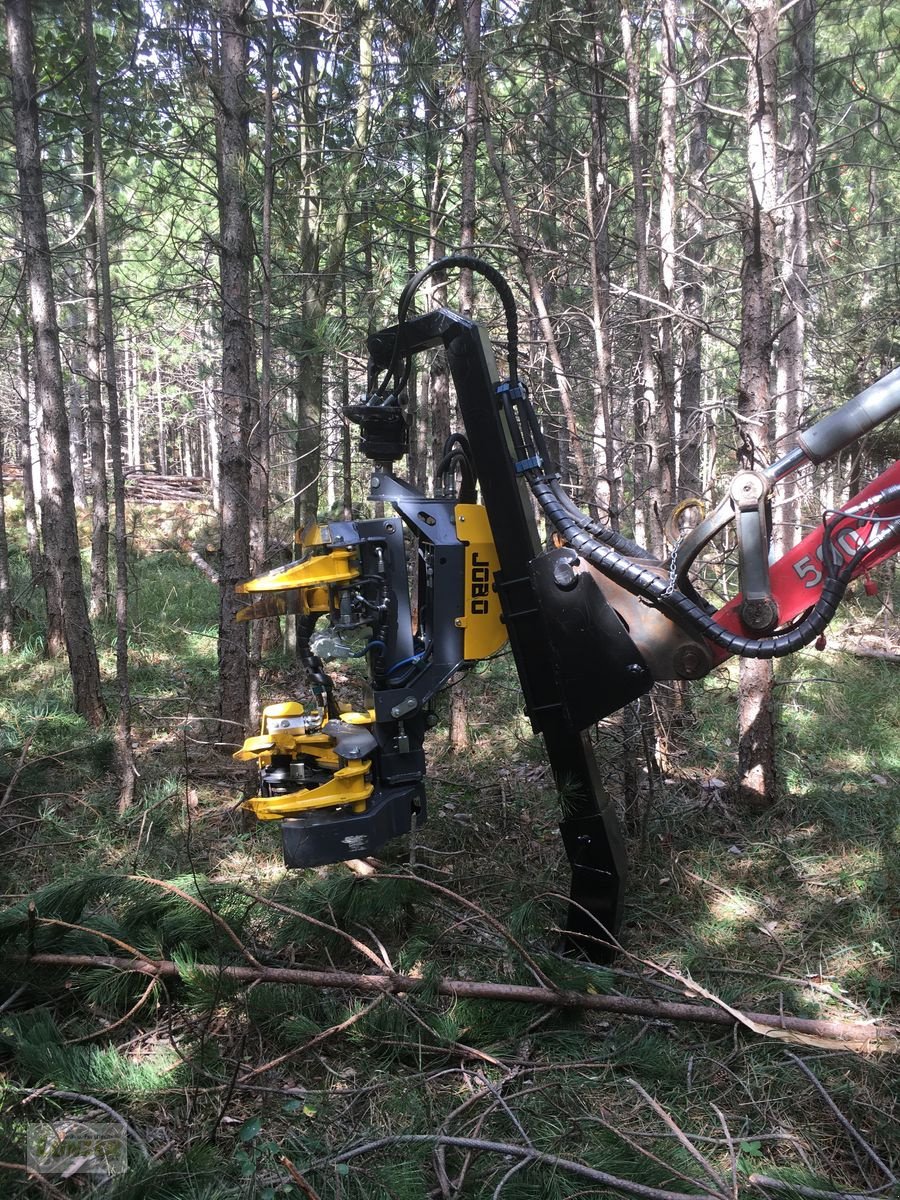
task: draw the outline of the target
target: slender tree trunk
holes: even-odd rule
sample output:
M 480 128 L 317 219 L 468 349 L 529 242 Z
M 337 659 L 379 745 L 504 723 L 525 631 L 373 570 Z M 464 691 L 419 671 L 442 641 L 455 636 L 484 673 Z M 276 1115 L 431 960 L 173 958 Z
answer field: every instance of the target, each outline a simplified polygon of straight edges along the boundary
M 109 507 L 106 459 L 106 442 L 101 385 L 101 346 L 100 311 L 98 295 L 97 236 L 94 188 L 93 135 L 89 128 L 84 134 L 84 164 L 82 194 L 85 214 L 84 227 L 84 279 L 85 295 L 86 381 L 90 461 L 90 490 L 92 518 L 90 612 L 94 619 L 106 614 L 109 602 Z
M 5 504 L 5 490 L 3 476 L 3 467 L 5 459 L 5 441 L 2 428 L 0 428 L 0 653 L 7 654 L 11 652 L 13 624 L 12 600 Z
M 372 102 L 374 14 L 369 0 L 355 0 L 359 16 L 359 72 L 356 93 L 352 148 L 346 153 L 343 171 L 343 186 L 338 201 L 337 213 L 326 245 L 318 215 L 311 216 L 301 227 L 301 258 L 307 271 L 306 284 L 301 301 L 303 322 L 309 330 L 316 330 L 325 315 L 335 291 L 342 261 L 365 148 L 368 142 Z M 295 481 L 295 526 L 301 527 L 317 517 L 322 435 L 324 353 L 318 344 L 310 344 L 297 363 L 298 427 Z M 310 126 L 316 123 L 315 84 L 310 81 L 304 102 Z
M 791 40 L 791 113 L 790 140 L 784 159 L 784 194 L 782 232 L 780 333 L 778 341 L 775 428 L 777 457 L 781 457 L 793 447 L 801 418 L 805 381 L 806 325 L 809 308 L 808 281 L 809 224 L 812 178 L 815 162 L 814 30 L 815 26 L 815 0 L 799 0 L 788 12 Z M 800 528 L 800 499 L 795 479 L 790 476 L 782 483 L 782 503 L 779 507 L 773 533 L 774 546 L 781 554 L 793 545 Z
M 220 471 L 222 500 L 221 523 L 220 619 L 218 640 L 220 741 L 228 746 L 240 741 L 249 719 L 250 680 L 247 625 L 235 619 L 242 602 L 234 587 L 250 575 L 250 449 L 252 342 L 249 302 L 249 280 L 251 245 L 249 211 L 246 189 L 248 158 L 247 108 L 244 98 L 248 52 L 247 12 L 243 0 L 220 0 L 220 62 L 216 90 L 219 155 L 220 252 L 222 336 Z
M 254 412 L 250 438 L 250 565 L 252 575 L 260 574 L 267 565 L 269 546 L 270 439 L 272 372 L 272 215 L 275 175 L 273 156 L 274 116 L 273 94 L 274 84 L 274 20 L 272 0 L 266 0 L 264 61 L 263 181 L 261 207 L 261 245 L 260 249 L 261 291 L 260 301 L 261 313 L 261 371 L 257 388 L 253 387 L 256 372 L 251 365 L 251 391 Z M 250 687 L 249 708 L 251 725 L 257 724 L 260 714 L 259 675 L 266 646 L 278 642 L 279 628 L 277 620 L 253 621 L 250 630 Z
M 119 783 L 118 810 L 122 813 L 131 806 L 134 796 L 136 772 L 131 733 L 131 702 L 128 666 L 128 574 L 124 471 L 123 467 L 116 350 L 107 215 L 101 100 L 97 69 L 92 0 L 84 0 L 84 19 L 87 75 L 92 123 L 93 177 L 101 305 L 114 505 L 114 532 L 116 575 L 115 607 L 116 619 L 116 675 L 118 699 L 115 733 Z
M 20 328 L 17 332 L 18 361 L 17 386 L 19 401 L 19 462 L 22 470 L 23 502 L 27 552 L 32 583 L 36 587 L 43 587 L 44 567 L 40 544 L 38 518 L 34 484 L 34 465 L 32 459 L 32 429 L 31 374 L 29 367 L 28 338 Z
M 81 510 L 86 509 L 87 503 L 84 470 L 85 444 L 85 429 L 80 381 L 76 372 L 72 377 L 68 391 L 68 407 L 70 434 L 70 458 L 73 483 L 73 495 L 76 509 Z
M 478 142 L 479 100 L 479 80 L 481 45 L 481 0 L 458 0 L 463 32 L 464 54 L 463 72 L 466 91 L 465 114 L 463 126 L 460 171 L 460 249 L 463 254 L 472 254 L 475 243 L 476 193 L 476 173 Z M 448 743 L 451 751 L 462 752 L 469 746 L 468 697 L 463 687 L 459 686 L 450 690 Z M 474 308 L 474 280 L 472 271 L 463 270 L 460 280 L 460 307 L 463 315 L 471 318 Z M 441 388 L 447 391 L 447 426 L 449 430 L 449 392 L 446 362 L 442 354 Z M 442 451 L 435 443 L 436 455 Z
M 160 356 L 158 347 L 154 347 L 154 378 L 156 394 L 157 436 L 157 452 L 158 470 L 161 476 L 168 473 L 168 468 L 166 419 L 164 409 Z
M 702 2 L 695 4 L 693 18 L 692 111 L 688 150 L 688 176 L 687 199 L 684 209 L 684 281 L 683 306 L 686 319 L 681 334 L 682 355 L 680 443 L 678 497 L 701 496 L 703 488 L 701 461 L 703 437 L 702 390 L 702 358 L 703 342 L 701 326 L 704 303 L 703 275 L 706 245 L 706 233 L 703 180 L 709 157 L 709 142 L 707 108 L 709 85 L 708 13 Z
M 658 466 L 660 455 L 654 436 L 657 412 L 657 394 L 651 326 L 652 314 L 649 299 L 651 289 L 648 248 L 649 207 L 644 184 L 643 137 L 640 115 L 640 67 L 632 35 L 631 13 L 624 3 L 620 11 L 620 25 L 626 69 L 626 108 L 633 197 L 639 357 L 639 383 L 636 391 L 634 429 L 634 497 L 635 533 L 638 541 L 648 545 L 657 554 L 662 554 L 662 526 L 660 521 L 661 481 Z
M 585 205 L 589 229 L 592 315 L 595 355 L 595 376 L 596 398 L 594 425 L 596 442 L 603 450 L 603 471 L 595 471 L 598 480 L 595 498 L 607 509 L 610 526 L 617 531 L 620 526 L 621 501 L 611 400 L 611 370 L 612 366 L 610 322 L 610 248 L 608 214 L 612 201 L 612 189 L 609 179 L 608 143 L 607 139 L 608 109 L 605 74 L 607 52 L 602 28 L 596 27 L 592 38 L 591 149 L 585 160 Z M 601 475 L 606 488 L 601 490 Z
M 510 181 L 495 143 L 489 115 L 487 94 L 482 87 L 482 120 L 485 148 L 502 193 L 509 224 L 509 233 L 527 280 L 531 299 L 552 366 L 569 440 L 569 445 L 579 476 L 583 480 L 589 477 L 582 439 L 577 426 L 570 382 L 563 363 L 557 339 L 544 297 L 544 292 L 535 270 L 527 239 L 525 237 L 518 208 Z
M 91 724 L 98 727 L 105 718 L 98 660 L 82 580 L 69 451 L 68 426 L 60 355 L 59 336 L 43 190 L 37 98 L 33 61 L 33 29 L 30 4 L 25 0 L 6 0 L 6 19 L 18 176 L 32 327 L 35 345 L 36 394 L 41 413 L 40 443 L 43 477 L 41 510 L 44 548 L 52 589 L 63 620 L 63 630 L 73 683 L 76 710 Z
M 659 318 L 660 401 L 657 442 L 659 455 L 658 476 L 659 502 L 663 509 L 662 515 L 665 520 L 676 497 L 677 456 L 676 449 L 676 380 L 673 311 L 677 305 L 676 282 L 676 108 L 678 87 L 676 53 L 678 31 L 676 0 L 662 0 L 662 71 L 659 145 L 660 165 L 659 229 L 660 233 L 660 297 L 665 307 Z
M 754 465 L 764 464 L 769 455 L 771 410 L 770 389 L 773 290 L 775 277 L 777 14 L 774 0 L 748 0 L 746 42 L 749 56 L 747 101 L 749 196 L 743 233 L 742 300 L 738 410 L 745 445 Z M 774 678 L 771 660 L 741 659 L 739 685 L 739 788 L 742 801 L 751 808 L 763 808 L 774 802 L 776 787 L 774 707 Z

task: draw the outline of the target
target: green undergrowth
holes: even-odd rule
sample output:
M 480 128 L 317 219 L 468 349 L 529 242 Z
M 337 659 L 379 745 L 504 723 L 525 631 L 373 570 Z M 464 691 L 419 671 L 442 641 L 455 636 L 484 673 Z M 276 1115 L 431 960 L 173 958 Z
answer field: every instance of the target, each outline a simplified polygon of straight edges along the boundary
M 783 791 L 764 815 L 741 811 L 734 798 L 736 677 L 727 666 L 693 689 L 683 711 L 659 702 L 659 720 L 669 723 L 664 771 L 650 768 L 642 740 L 616 715 L 595 731 L 601 771 L 623 816 L 632 868 L 621 952 L 612 967 L 596 967 L 560 954 L 568 880 L 557 826 L 558 804 L 540 744 L 529 729 L 509 656 L 479 666 L 467 681 L 469 748 L 452 754 L 441 726 L 430 744 L 429 818 L 413 839 L 386 846 L 374 877 L 360 878 L 344 866 L 285 871 L 276 822 L 247 827 L 238 810 L 245 772 L 210 744 L 215 665 L 216 590 L 174 550 L 134 556 L 130 629 L 139 783 L 133 809 L 118 814 L 110 734 L 91 731 L 70 714 L 67 671 L 43 658 L 39 630 L 0 665 L 0 870 L 3 882 L 0 915 L 0 1163 L 22 1164 L 29 1124 L 62 1119 L 113 1122 L 128 1144 L 128 1172 L 107 1182 L 47 1177 L 63 1196 L 236 1200 L 240 1197 L 415 1198 L 442 1194 L 515 1200 L 611 1194 L 586 1169 L 673 1191 L 762 1197 L 751 1176 L 776 1176 L 783 1185 L 860 1193 L 888 1182 L 874 1154 L 898 1171 L 897 1058 L 778 1042 L 731 1028 L 441 995 L 440 980 L 455 979 L 689 1000 L 691 980 L 736 1008 L 855 1022 L 894 1016 L 900 999 L 897 953 L 900 883 L 900 698 L 896 665 L 831 649 L 806 652 L 777 667 Z M 399 996 L 231 977 L 221 970 L 254 964 L 368 975 L 393 971 L 419 979 L 418 990 Z M 39 953 L 167 960 L 179 978 L 96 967 L 35 966 L 28 957 Z M 296 695 L 298 673 L 276 656 L 263 673 L 266 699 Z M 43 1196 L 44 1183 L 0 1166 L 0 1195 Z M 884 622 L 874 599 L 850 609 L 854 629 Z M 500 1149 L 437 1146 L 440 1137 L 479 1139 Z M 112 627 L 100 626 L 105 668 L 112 678 Z M 690 1155 L 675 1127 L 708 1162 Z M 636 791 L 623 768 L 637 763 Z

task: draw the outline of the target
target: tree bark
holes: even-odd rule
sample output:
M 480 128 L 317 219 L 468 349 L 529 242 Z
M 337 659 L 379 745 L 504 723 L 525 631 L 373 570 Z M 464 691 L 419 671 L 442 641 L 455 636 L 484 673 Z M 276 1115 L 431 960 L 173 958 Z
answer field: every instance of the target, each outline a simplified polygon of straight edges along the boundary
M 665 306 L 659 318 L 659 408 L 656 439 L 659 457 L 657 467 L 660 515 L 665 523 L 676 497 L 677 456 L 676 451 L 676 378 L 673 313 L 677 303 L 676 286 L 676 229 L 677 217 L 676 196 L 676 112 L 678 84 L 676 54 L 678 32 L 676 0 L 662 0 L 662 72 L 659 145 L 660 169 L 659 225 L 660 257 L 660 298 Z
M 29 358 L 28 340 L 23 330 L 19 329 L 17 333 L 18 364 L 17 387 L 19 402 L 19 461 L 22 471 L 23 501 L 26 541 L 32 584 L 37 588 L 42 588 L 45 569 L 42 558 L 34 483 L 34 465 L 32 459 L 32 433 L 31 376 Z
M 742 298 L 738 408 L 746 465 L 763 465 L 769 456 L 771 407 L 770 393 L 773 293 L 775 277 L 777 14 L 774 0 L 749 0 L 747 7 L 746 45 L 749 56 L 747 106 L 749 194 L 743 229 Z M 756 810 L 774 803 L 776 788 L 774 704 L 774 675 L 771 659 L 740 659 L 738 706 L 739 734 L 738 754 L 739 792 L 743 803 Z
M 6 523 L 5 494 L 3 475 L 3 468 L 5 457 L 5 439 L 0 426 L 0 653 L 9 654 L 12 649 L 13 616 L 8 543 Z
M 42 532 L 49 580 L 62 617 L 63 632 L 72 678 L 76 710 L 95 728 L 105 719 L 98 660 L 83 587 L 69 452 L 68 424 L 60 355 L 59 336 L 43 188 L 36 86 L 33 61 L 33 25 L 29 0 L 6 0 L 6 20 L 19 187 L 31 319 L 35 348 L 36 396 L 41 413 L 40 448 L 42 463 Z
M 596 482 L 594 499 L 607 509 L 609 523 L 614 530 L 620 529 L 621 493 L 611 398 L 611 372 L 612 364 L 610 318 L 610 247 L 608 215 L 612 202 L 612 187 L 609 180 L 609 162 L 607 132 L 608 116 L 605 75 L 607 52 L 602 28 L 598 26 L 593 33 L 591 52 L 592 67 L 591 110 L 591 148 L 585 159 L 585 205 L 589 230 L 592 316 L 595 356 L 595 381 L 596 399 L 594 419 L 595 441 L 603 449 L 602 471 L 595 471 Z
M 112 304 L 112 296 L 100 88 L 97 69 L 92 0 L 84 0 L 84 19 L 87 81 L 90 100 L 94 197 L 100 289 L 109 426 L 110 453 L 113 483 L 116 578 L 115 604 L 116 622 L 116 674 L 118 701 L 115 730 L 115 739 L 119 788 L 118 809 L 121 814 L 131 806 L 134 796 L 136 772 L 131 733 L 131 703 L 128 667 L 128 575 L 124 472 L 123 468 L 115 333 Z
M 101 347 L 100 310 L 98 293 L 97 236 L 94 187 L 93 134 L 89 128 L 84 134 L 84 163 L 82 193 L 85 216 L 84 225 L 84 276 L 85 298 L 86 379 L 92 525 L 91 556 L 90 611 L 94 619 L 106 614 L 109 602 L 109 506 L 105 432 L 101 385 Z
M 508 175 L 495 143 L 488 106 L 488 98 L 482 78 L 482 122 L 485 146 L 490 163 L 499 183 L 509 224 L 509 233 L 528 283 L 531 300 L 552 366 L 571 451 L 580 480 L 589 478 L 583 443 L 577 425 L 570 382 L 563 363 L 557 339 L 544 297 L 544 292 L 535 270 L 532 256 L 523 230 L 519 211 Z
M 657 410 L 657 393 L 651 330 L 650 281 L 648 246 L 649 207 L 644 183 L 643 140 L 640 117 L 640 66 L 632 35 L 632 18 L 627 4 L 623 4 L 620 13 L 620 25 L 626 69 L 626 107 L 633 201 L 639 356 L 634 418 L 634 523 L 636 540 L 662 555 L 662 541 L 660 476 L 658 471 L 659 449 L 654 440 L 654 426 Z
M 703 339 L 701 326 L 704 306 L 703 276 L 706 245 L 705 197 L 703 179 L 708 165 L 709 141 L 707 106 L 710 85 L 709 76 L 708 15 L 703 3 L 695 3 L 693 16 L 692 109 L 689 139 L 687 200 L 683 210 L 684 231 L 683 304 L 686 319 L 681 332 L 682 354 L 680 444 L 678 482 L 679 499 L 703 494 L 702 450 L 704 427 L 702 407 L 702 361 Z
M 788 12 L 791 41 L 791 67 L 789 92 L 791 99 L 790 139 L 784 156 L 783 215 L 782 229 L 780 334 L 778 344 L 776 385 L 775 442 L 778 458 L 787 453 L 796 443 L 796 433 L 800 425 L 805 383 L 806 326 L 809 309 L 808 279 L 809 223 L 816 140 L 814 74 L 815 0 L 799 0 Z M 801 520 L 800 499 L 795 477 L 789 476 L 782 482 L 782 498 L 773 532 L 773 543 L 781 555 L 797 540 Z
M 463 254 L 472 254 L 475 244 L 476 194 L 476 174 L 478 141 L 482 0 L 458 0 L 462 26 L 464 50 L 463 74 L 466 88 L 465 115 L 462 134 L 460 182 L 460 249 Z M 448 743 L 450 751 L 463 752 L 469 745 L 468 696 L 462 685 L 450 689 Z M 474 282 L 472 270 L 463 270 L 460 279 L 460 312 L 470 318 L 474 310 Z M 446 432 L 450 425 L 449 384 L 446 358 L 442 352 L 433 362 L 441 364 L 441 375 L 432 374 L 433 389 L 439 386 L 445 395 Z M 434 448 L 436 456 L 443 452 L 435 435 Z
M 248 24 L 244 0 L 220 0 L 219 67 L 215 91 L 218 133 L 218 174 L 219 182 L 221 310 L 222 329 L 220 465 L 221 529 L 220 610 L 218 644 L 220 742 L 229 747 L 240 741 L 249 721 L 250 676 L 247 625 L 235 619 L 242 602 L 234 587 L 250 575 L 250 450 L 252 343 L 249 298 L 251 232 L 246 184 L 248 161 L 248 121 L 244 92 L 248 59 Z
M 297 363 L 297 436 L 295 482 L 295 527 L 300 528 L 317 518 L 322 435 L 324 352 L 320 344 L 319 329 L 337 285 L 337 274 L 343 258 L 365 150 L 368 141 L 372 104 L 371 87 L 373 68 L 374 15 L 369 0 L 356 0 L 359 17 L 359 69 L 355 100 L 352 147 L 345 153 L 342 175 L 343 183 L 337 201 L 337 210 L 329 237 L 325 238 L 320 215 L 308 200 L 309 213 L 302 223 L 300 233 L 300 255 L 305 277 L 300 303 L 302 321 L 308 332 L 308 344 Z M 304 138 L 309 138 L 309 131 L 318 128 L 317 84 L 314 78 L 313 51 L 307 51 L 304 67 Z M 301 151 L 305 174 L 313 170 L 313 147 L 309 145 Z M 307 198 L 313 195 L 313 180 L 307 180 Z

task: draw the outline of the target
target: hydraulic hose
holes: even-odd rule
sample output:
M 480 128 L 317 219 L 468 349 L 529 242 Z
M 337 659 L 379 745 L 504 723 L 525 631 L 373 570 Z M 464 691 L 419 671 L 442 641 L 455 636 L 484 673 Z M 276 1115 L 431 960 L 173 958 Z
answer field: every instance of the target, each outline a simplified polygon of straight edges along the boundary
M 601 572 L 620 585 L 680 619 L 701 635 L 732 654 L 753 658 L 776 658 L 789 655 L 807 645 L 823 632 L 833 618 L 850 580 L 850 574 L 846 571 L 826 578 L 820 598 L 807 617 L 789 631 L 766 638 L 752 639 L 727 631 L 692 600 L 677 590 L 670 591 L 668 584 L 653 572 L 622 556 L 611 547 L 583 530 L 556 496 L 554 487 L 537 472 L 529 472 L 526 477 L 533 493 L 549 519 L 568 544 Z

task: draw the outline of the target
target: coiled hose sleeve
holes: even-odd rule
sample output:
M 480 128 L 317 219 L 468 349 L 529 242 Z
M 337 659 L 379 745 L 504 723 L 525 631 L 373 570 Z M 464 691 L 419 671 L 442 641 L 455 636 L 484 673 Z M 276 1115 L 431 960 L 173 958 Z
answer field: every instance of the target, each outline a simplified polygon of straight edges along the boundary
M 766 638 L 753 639 L 727 631 L 692 600 L 679 591 L 670 591 L 667 582 L 651 571 L 624 557 L 613 548 L 585 531 L 557 496 L 553 485 L 536 472 L 528 472 L 526 478 L 532 491 L 548 518 L 568 544 L 591 564 L 618 584 L 678 618 L 694 631 L 732 654 L 752 658 L 777 658 L 791 654 L 812 642 L 832 620 L 849 582 L 849 573 L 826 577 L 819 600 L 808 615 L 789 631 Z

